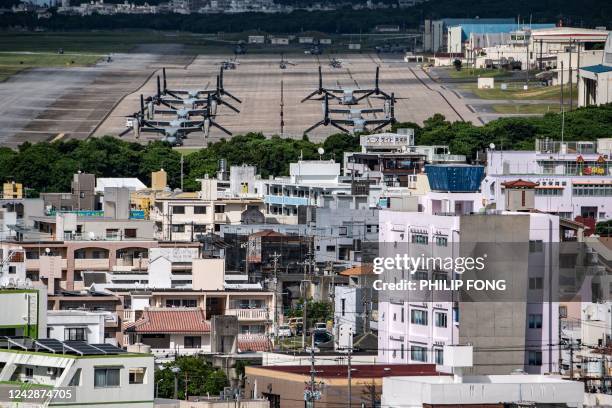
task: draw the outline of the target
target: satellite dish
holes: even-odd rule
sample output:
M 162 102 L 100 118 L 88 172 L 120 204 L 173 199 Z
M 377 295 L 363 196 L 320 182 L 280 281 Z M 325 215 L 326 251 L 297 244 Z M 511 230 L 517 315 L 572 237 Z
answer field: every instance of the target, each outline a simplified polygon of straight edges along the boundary
M 325 151 L 322 147 L 319 147 L 317 151 L 318 151 L 319 155 L 323 155 Z
M 46 247 L 45 250 L 45 252 L 48 256 L 50 252 L 50 248 Z
M 493 150 L 495 149 L 495 145 L 494 143 L 490 143 L 489 147 L 492 151 Z

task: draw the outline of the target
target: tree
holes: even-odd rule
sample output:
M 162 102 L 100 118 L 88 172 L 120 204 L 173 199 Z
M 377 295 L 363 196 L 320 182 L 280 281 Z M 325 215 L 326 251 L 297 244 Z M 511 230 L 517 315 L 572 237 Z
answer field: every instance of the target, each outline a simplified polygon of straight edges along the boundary
M 177 375 L 178 381 L 178 399 L 184 399 L 188 396 L 194 396 L 212 394 L 218 394 L 229 384 L 224 372 L 209 365 L 200 356 L 178 356 L 175 361 L 165 364 L 164 368 L 155 372 L 155 381 L 158 391 L 158 397 L 163 398 L 172 398 L 174 394 L 175 374 L 171 369 L 177 366 L 180 370 Z
M 462 67 L 462 61 L 460 59 L 456 59 L 453 61 L 453 65 L 457 71 L 460 71 Z

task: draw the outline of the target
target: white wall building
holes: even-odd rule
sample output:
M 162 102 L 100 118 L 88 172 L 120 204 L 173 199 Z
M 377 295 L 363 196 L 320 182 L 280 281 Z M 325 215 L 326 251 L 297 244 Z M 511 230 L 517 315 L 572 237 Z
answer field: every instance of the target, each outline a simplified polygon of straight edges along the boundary
M 515 282 L 515 287 L 507 293 L 518 293 L 518 297 L 513 299 L 520 307 L 512 312 L 516 327 L 506 332 L 495 327 L 507 318 L 508 308 L 496 307 L 494 301 L 477 302 L 472 293 L 472 301 L 465 303 L 461 302 L 457 291 L 431 290 L 380 290 L 378 311 L 379 357 L 385 363 L 429 362 L 444 366 L 442 350 L 445 345 L 458 344 L 460 340 L 477 344 L 491 341 L 523 348 L 528 344 L 531 351 L 516 356 L 514 368 L 492 367 L 485 367 L 485 370 L 508 372 L 517 367 L 535 373 L 554 371 L 558 361 L 558 351 L 548 352 L 547 346 L 558 341 L 558 306 L 547 307 L 548 303 L 527 301 L 527 288 Z M 491 242 L 503 243 L 509 248 L 517 242 L 528 244 L 532 242 L 549 243 L 559 241 L 559 218 L 553 215 L 534 213 L 507 213 L 500 215 L 433 215 L 425 213 L 382 210 L 380 214 L 380 257 L 387 258 L 406 254 L 412 258 L 440 258 L 475 257 L 485 245 L 491 252 L 495 247 L 486 246 Z M 513 264 L 509 259 L 504 261 L 499 254 L 489 260 L 488 276 L 507 276 L 521 272 L 520 279 L 526 281 L 533 274 L 546 274 L 548 270 L 536 254 Z M 387 269 L 380 277 L 381 282 L 396 283 L 427 280 L 446 281 L 453 279 L 467 279 L 462 275 L 437 267 L 421 267 L 412 274 L 406 269 Z M 537 320 L 537 326 L 529 327 L 531 320 Z M 482 307 L 493 314 L 484 316 Z M 512 251 L 508 250 L 508 256 L 513 259 Z M 478 354 L 479 359 L 488 359 L 492 356 L 482 357 Z M 476 327 L 488 327 L 479 332 Z M 546 329 L 552 325 L 552 332 Z M 466 330 L 461 330 L 460 322 Z
M 580 70 L 580 79 L 578 83 L 578 106 L 600 105 L 612 102 L 612 34 L 609 34 L 606 43 L 601 63 L 593 65 L 587 66 L 583 64 Z
M 31 346 L 39 351 L 30 350 L 28 346 L 24 348 L 16 344 L 10 344 L 5 340 L 0 342 L 0 381 L 33 384 L 35 389 L 37 384 L 54 389 L 64 387 L 75 395 L 71 398 L 57 399 L 56 404 L 66 403 L 71 405 L 98 408 L 106 407 L 110 404 L 115 407 L 124 408 L 140 407 L 153 408 L 154 386 L 154 366 L 153 356 L 149 354 L 126 353 L 121 350 L 109 352 L 99 350 L 92 354 L 90 348 L 64 348 L 64 343 L 57 341 L 40 343 L 36 342 Z M 38 406 L 47 406 L 44 401 Z
M 581 382 L 564 380 L 558 377 L 538 375 L 504 375 L 462 376 L 462 370 L 472 366 L 471 355 L 467 358 L 461 354 L 471 354 L 473 347 L 460 346 L 445 348 L 444 355 L 447 360 L 458 360 L 453 365 L 455 376 L 433 376 L 387 377 L 383 378 L 382 406 L 393 408 L 420 408 L 426 406 L 440 406 L 502 405 L 520 405 L 528 401 L 530 405 L 541 406 L 557 406 L 582 407 L 584 395 L 584 386 Z
M 319 160 L 306 161 L 301 160 L 296 163 L 290 163 L 290 177 L 279 177 L 262 181 L 266 216 L 273 218 L 282 223 L 298 223 L 298 207 L 315 206 L 322 206 L 322 195 L 345 194 L 351 194 L 351 186 L 350 179 L 343 181 L 340 177 L 340 164 L 333 161 Z M 368 199 L 368 205 L 374 208 L 380 195 L 381 186 L 370 186 L 370 193 Z
M 571 220 L 578 216 L 593 218 L 598 221 L 609 219 L 612 215 L 612 161 L 610 154 L 612 143 L 611 139 L 601 139 L 596 142 L 569 142 L 563 143 L 547 140 L 536 140 L 536 151 L 508 151 L 488 150 L 487 155 L 487 163 L 486 176 L 482 183 L 482 194 L 488 208 L 506 209 L 503 183 L 519 179 L 539 183 L 535 190 L 535 209 L 545 212 L 554 213 Z
M 60 341 L 83 341 L 96 344 L 107 343 L 116 344 L 115 338 L 105 339 L 104 331 L 106 322 L 117 324 L 116 315 L 109 312 L 105 312 L 76 310 L 51 310 L 47 312 L 47 337 L 56 339 Z

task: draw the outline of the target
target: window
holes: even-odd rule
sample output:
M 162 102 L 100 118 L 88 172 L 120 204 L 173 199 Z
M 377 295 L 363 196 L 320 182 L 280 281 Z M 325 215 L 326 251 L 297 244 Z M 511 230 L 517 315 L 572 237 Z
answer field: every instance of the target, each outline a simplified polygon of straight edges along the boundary
M 135 229 L 129 228 L 131 229 L 124 229 L 124 237 L 127 238 L 136 238 L 137 236 L 137 230 Z
M 346 299 L 341 299 L 341 315 L 344 316 L 345 316 L 345 309 L 346 303 Z
M 401 312 L 401 322 L 403 323 L 405 320 L 405 309 L 402 305 Z
M 203 233 L 207 232 L 206 231 L 206 225 L 204 224 L 194 224 L 193 226 L 194 232 Z
M 184 232 L 185 230 L 185 225 L 183 224 L 173 224 L 171 228 L 172 228 L 172 232 Z
M 66 328 L 65 331 L 64 336 L 64 340 L 69 341 L 87 341 L 86 330 L 86 328 Z
M 215 213 L 224 213 L 225 211 L 225 205 L 215 205 L 214 208 Z
M 11 274 L 16 274 L 17 270 L 16 271 L 16 266 L 9 266 L 9 268 L 8 273 Z
M 434 238 L 437 246 L 447 247 L 448 245 L 448 238 L 445 236 L 438 236 Z
M 439 365 L 443 365 L 443 350 L 440 349 L 436 349 L 434 350 L 435 364 Z
M 34 374 L 34 370 L 33 367 L 25 367 L 25 377 L 30 378 L 32 378 Z
M 402 342 L 400 352 L 400 357 L 403 361 L 404 357 L 404 345 Z
M 543 248 L 543 244 L 542 240 L 530 240 L 529 243 L 529 252 L 535 253 L 538 252 L 542 252 Z
M 117 229 L 106 229 L 106 238 L 117 238 L 119 234 L 119 230 Z
M 529 351 L 528 354 L 528 365 L 533 366 L 541 366 L 542 364 L 542 352 L 540 351 Z
M 111 387 L 116 387 L 120 386 L 120 368 L 94 368 L 94 387 L 98 388 Z
M 340 236 L 346 236 L 348 232 L 348 228 L 345 226 L 341 227 L 340 226 L 338 232 Z
M 428 280 L 428 272 L 426 271 L 416 271 L 413 275 L 413 280 L 421 281 L 424 280 Z
M 543 278 L 541 277 L 531 277 L 533 278 L 529 278 L 529 289 L 532 290 L 539 290 L 543 288 Z
M 199 206 L 194 206 L 193 209 L 194 214 L 206 214 L 206 206 L 201 206 L 197 205 Z
M 445 328 L 447 327 L 447 314 L 443 312 L 436 312 L 435 315 L 435 325 L 436 327 Z
M 183 206 L 172 206 L 172 214 L 185 214 L 185 207 Z
M 378 233 L 379 231 L 379 226 L 375 224 L 373 225 L 368 225 L 367 224 L 366 229 L 368 233 Z
M 427 311 L 423 310 L 416 309 L 412 309 L 411 312 L 411 322 L 412 324 L 423 325 L 427 325 Z
M 410 357 L 412 361 L 425 362 L 427 361 L 426 349 L 425 347 L 412 345 L 411 348 L 410 353 Z
M 411 242 L 417 244 L 428 244 L 428 236 L 423 234 L 412 234 L 411 238 Z
M 563 189 L 559 188 L 536 188 L 535 191 L 535 195 L 538 196 L 562 196 L 563 194 Z
M 561 306 L 559 306 L 559 318 L 567 318 L 567 306 L 563 305 Z
M 199 336 L 185 336 L 184 339 L 184 347 L 187 348 L 201 348 L 201 337 Z
M 329 252 L 335 252 L 336 247 L 332 245 L 328 245 L 327 247 L 326 245 L 326 251 Z
M 166 307 L 170 308 L 179 307 L 188 307 L 195 308 L 197 304 L 196 299 L 166 299 Z
M 79 386 L 80 384 L 81 372 L 81 368 L 78 368 L 75 372 L 75 373 L 69 383 L 68 386 Z
M 433 273 L 433 280 L 436 281 L 446 281 L 448 277 L 448 276 L 447 272 L 435 271 Z
M 542 314 L 529 314 L 528 319 L 528 327 L 531 329 L 541 329 L 542 327 Z
M 146 368 L 142 367 L 137 367 L 139 368 L 130 368 L 129 371 L 129 384 L 144 384 L 144 383 Z

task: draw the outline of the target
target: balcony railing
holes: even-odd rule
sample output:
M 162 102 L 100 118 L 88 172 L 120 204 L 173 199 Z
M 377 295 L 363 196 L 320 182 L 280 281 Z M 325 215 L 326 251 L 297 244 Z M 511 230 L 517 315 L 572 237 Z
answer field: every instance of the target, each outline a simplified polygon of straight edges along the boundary
M 108 258 L 82 258 L 80 259 L 75 259 L 75 269 L 90 269 L 88 270 L 95 269 L 108 270 L 110 263 Z
M 226 309 L 226 315 L 237 316 L 238 320 L 269 320 L 269 312 L 265 309 Z
M 217 222 L 227 222 L 228 218 L 226 214 L 224 213 L 215 213 L 214 216 L 214 221 Z

